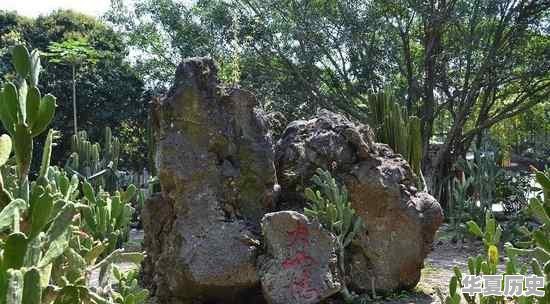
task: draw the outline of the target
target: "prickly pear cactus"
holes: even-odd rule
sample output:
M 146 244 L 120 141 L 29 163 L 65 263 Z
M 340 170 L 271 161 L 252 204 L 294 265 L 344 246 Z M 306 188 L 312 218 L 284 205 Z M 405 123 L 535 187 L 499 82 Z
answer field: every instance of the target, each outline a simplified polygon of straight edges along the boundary
M 39 53 L 36 49 L 29 54 L 28 50 L 23 46 L 17 46 L 13 48 L 13 64 L 16 70 L 17 76 L 16 82 L 6 82 L 0 92 L 0 119 L 4 127 L 11 136 L 14 142 L 14 146 L 20 179 L 28 174 L 32 158 L 33 138 L 44 132 L 52 120 L 54 116 L 56 104 L 56 98 L 52 95 L 48 94 L 43 96 L 37 87 L 38 77 L 41 67 L 40 62 Z
M 82 214 L 91 208 L 79 196 L 80 181 L 77 175 L 68 176 L 66 172 L 50 166 L 52 147 L 57 135 L 54 130 L 49 131 L 45 142 L 39 174 L 36 181 L 29 182 L 28 174 L 32 156 L 33 138 L 47 129 L 55 110 L 55 97 L 48 95 L 42 97 L 37 87 L 40 64 L 38 51 L 28 52 L 24 46 L 18 46 L 13 49 L 14 64 L 17 74 L 16 84 L 8 82 L 0 92 L 0 120 L 9 134 L 0 136 L 0 304 L 85 303 L 109 303 L 111 296 L 108 292 L 98 293 L 87 286 L 89 273 L 96 268 L 101 268 L 105 274 L 114 261 L 140 262 L 144 256 L 140 253 L 125 253 L 120 250 L 113 250 L 108 254 L 109 241 L 102 239 L 95 239 L 86 231 L 82 230 Z M 111 205 L 111 225 L 119 229 L 128 224 L 126 203 L 131 194 L 126 192 L 117 196 L 121 202 Z M 13 166 L 17 175 L 17 183 L 4 184 L 2 172 L 11 172 Z M 15 164 L 10 159 L 13 145 Z

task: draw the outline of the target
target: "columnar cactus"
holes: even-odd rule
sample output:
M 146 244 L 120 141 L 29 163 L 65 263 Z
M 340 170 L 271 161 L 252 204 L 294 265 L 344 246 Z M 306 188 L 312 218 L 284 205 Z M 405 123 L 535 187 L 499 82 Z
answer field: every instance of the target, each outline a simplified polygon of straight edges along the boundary
M 394 151 L 402 155 L 408 161 L 416 175 L 422 180 L 421 164 L 423 151 L 422 152 L 421 122 L 419 118 L 414 116 L 408 116 L 407 112 L 395 101 L 392 95 L 384 92 L 368 96 L 371 123 L 376 133 L 377 141 L 388 144 Z
M 106 126 L 105 130 L 104 145 L 102 150 L 99 143 L 94 143 L 88 139 L 87 131 L 80 131 L 71 137 L 71 154 L 65 167 L 68 171 L 76 173 L 85 179 L 90 181 L 96 188 L 100 186 L 104 189 L 110 191 L 118 190 L 118 166 L 120 151 L 120 143 L 117 137 L 113 136 L 110 128 Z

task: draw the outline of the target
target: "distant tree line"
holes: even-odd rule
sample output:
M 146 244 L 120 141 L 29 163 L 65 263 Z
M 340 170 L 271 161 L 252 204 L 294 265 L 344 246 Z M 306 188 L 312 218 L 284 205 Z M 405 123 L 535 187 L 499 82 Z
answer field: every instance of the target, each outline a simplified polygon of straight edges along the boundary
M 74 76 L 78 129 L 87 130 L 91 138 L 99 142 L 103 137 L 102 133 L 106 126 L 112 127 L 115 134 L 121 137 L 121 141 L 134 145 L 123 149 L 121 157 L 125 168 L 137 170 L 145 165 L 146 153 L 144 130 L 146 125 L 147 105 L 150 93 L 146 91 L 143 81 L 128 59 L 129 49 L 122 36 L 101 20 L 75 12 L 59 10 L 47 15 L 32 19 L 20 16 L 13 12 L 0 11 L 0 74 L 9 78 L 14 76 L 14 70 L 10 63 L 10 48 L 17 44 L 24 44 L 29 48 L 38 49 L 42 54 L 43 73 L 39 87 L 42 92 L 50 92 L 57 97 L 58 106 L 52 128 L 61 131 L 62 137 L 58 142 L 62 145 L 54 150 L 54 161 L 61 162 L 66 159 L 70 142 L 69 138 L 74 132 L 72 80 Z M 83 49 L 90 54 L 85 58 L 79 58 Z

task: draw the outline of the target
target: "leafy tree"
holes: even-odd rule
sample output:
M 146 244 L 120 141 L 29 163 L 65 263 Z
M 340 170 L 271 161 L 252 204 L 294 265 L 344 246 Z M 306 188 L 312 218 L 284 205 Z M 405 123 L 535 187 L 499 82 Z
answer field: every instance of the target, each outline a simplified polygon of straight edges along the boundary
M 128 122 L 133 126 L 132 131 L 136 138 L 146 125 L 147 103 L 151 95 L 144 88 L 144 83 L 128 60 L 129 51 L 121 36 L 101 20 L 71 11 L 60 10 L 47 15 L 40 16 L 34 19 L 25 18 L 12 13 L 0 11 L 0 36 L 8 34 L 30 47 L 38 49 L 45 53 L 53 43 L 62 44 L 67 41 L 82 39 L 86 40 L 89 47 L 101 54 L 94 64 L 88 64 L 77 67 L 76 89 L 76 100 L 78 100 L 78 109 L 79 129 L 86 130 L 93 140 L 98 141 L 102 138 L 102 131 L 109 125 L 115 135 L 119 136 L 123 122 Z M 69 148 L 70 136 L 74 131 L 73 121 L 74 111 L 72 104 L 73 92 L 69 87 L 67 80 L 72 79 L 72 69 L 71 65 L 52 62 L 53 57 L 45 57 L 42 63 L 45 69 L 41 79 L 40 90 L 51 92 L 58 97 L 58 106 L 52 128 L 61 131 L 60 147 L 54 149 L 53 162 L 65 161 Z M 121 168 L 132 168 L 139 171 L 145 162 L 146 151 L 145 139 L 144 138 L 131 149 L 121 151 Z M 8 55 L 0 54 L 0 71 L 11 78 L 11 68 Z M 4 47 L 8 49 L 17 43 L 12 40 L 0 40 L 0 50 Z
M 549 56 L 550 38 L 547 24 L 550 5 L 547 1 L 505 1 L 482 0 L 473 2 L 465 1 L 448 1 L 421 3 L 400 1 L 380 6 L 387 21 L 385 29 L 392 31 L 397 38 L 393 48 L 400 65 L 408 82 L 408 96 L 412 101 L 423 121 L 423 136 L 426 149 L 432 136 L 435 119 L 444 111 L 450 114 L 451 123 L 435 162 L 433 193 L 445 196 L 448 178 L 456 160 L 464 155 L 474 142 L 480 143 L 485 130 L 506 119 L 524 112 L 547 99 L 550 92 Z M 424 163 L 430 161 L 425 154 Z
M 77 68 L 84 65 L 97 63 L 100 54 L 90 46 L 86 38 L 82 37 L 77 38 L 73 38 L 60 42 L 52 42 L 48 48 L 50 53 L 48 55 L 51 57 L 50 62 L 70 65 L 72 69 L 72 94 L 73 110 L 74 134 L 78 134 L 77 121 L 76 87 L 76 78 Z
M 549 70 L 550 56 L 549 2 L 541 0 L 479 0 L 475 1 L 453 0 L 420 2 L 416 1 L 348 1 L 202 0 L 187 6 L 173 0 L 137 0 L 133 10 L 126 8 L 123 0 L 117 0 L 107 19 L 123 30 L 129 44 L 146 55 L 142 59 L 152 65 L 158 65 L 164 72 L 171 71 L 182 57 L 211 55 L 224 65 L 231 60 L 231 41 L 240 40 L 239 63 L 241 85 L 256 91 L 267 110 L 281 111 L 291 118 L 307 116 L 322 107 L 346 112 L 358 119 L 368 121 L 368 107 L 365 103 L 365 95 L 390 88 L 409 112 L 421 118 L 425 170 L 433 160 L 435 164 L 432 192 L 442 198 L 447 197 L 448 181 L 455 162 L 494 125 L 524 112 L 547 99 L 550 92 Z M 428 146 L 437 131 L 443 143 L 435 160 L 428 159 Z

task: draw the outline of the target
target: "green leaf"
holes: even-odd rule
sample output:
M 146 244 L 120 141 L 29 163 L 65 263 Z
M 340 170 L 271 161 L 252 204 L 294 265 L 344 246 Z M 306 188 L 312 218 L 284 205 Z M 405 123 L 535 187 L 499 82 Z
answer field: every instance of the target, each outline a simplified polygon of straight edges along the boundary
M 90 265 L 94 265 L 98 257 L 104 252 L 107 247 L 107 243 L 100 243 L 93 246 L 91 250 L 87 252 L 84 258 L 87 262 Z
M 14 145 L 16 160 L 19 170 L 24 177 L 29 171 L 30 167 L 32 158 L 32 154 L 33 144 L 30 129 L 26 125 L 22 124 L 17 124 L 15 128 Z
M 124 203 L 128 203 L 129 202 L 133 199 L 137 192 L 137 189 L 135 185 L 131 184 L 130 184 L 127 189 L 126 191 L 121 193 L 121 199 Z
M 13 135 L 14 133 L 14 121 L 11 117 L 9 108 L 7 102 L 5 99 L 4 89 L 0 89 L 0 119 L 4 127 L 8 132 L 9 134 Z
M 549 252 L 550 252 L 550 239 L 549 239 L 547 234 L 545 234 L 542 230 L 538 230 L 533 233 L 533 239 L 537 242 L 538 246 L 542 247 L 545 250 Z
M 69 281 L 73 282 L 79 280 L 86 272 L 86 268 L 87 264 L 84 258 L 83 258 L 73 249 L 69 247 L 64 253 L 64 256 L 67 262 L 67 266 L 65 275 Z
M 53 208 L 54 198 L 49 192 L 44 192 L 38 199 L 36 203 L 33 207 L 31 216 L 32 220 L 31 227 L 31 237 L 37 236 L 39 234 L 49 221 L 51 212 Z
M 39 111 L 39 108 L 41 100 L 41 96 L 40 92 L 38 88 L 33 86 L 29 89 L 26 100 L 26 109 L 27 121 L 31 126 L 33 121 L 37 119 Z
M 538 199 L 534 198 L 533 200 L 532 198 L 528 206 L 528 208 L 529 212 L 534 216 L 536 220 L 540 222 L 541 224 L 545 224 L 546 226 L 550 226 L 550 216 L 547 214 L 545 209 L 542 203 Z
M 471 275 L 475 275 L 475 262 L 473 258 L 471 257 L 469 257 L 468 260 L 468 270 Z
M 531 261 L 531 266 L 534 274 L 538 276 L 544 276 L 543 270 L 540 264 L 537 260 L 533 258 Z
M 86 198 L 91 206 L 95 205 L 96 203 L 95 191 L 94 190 L 90 183 L 88 181 L 84 180 L 82 184 L 82 187 L 85 198 Z
M 21 77 L 26 78 L 31 71 L 31 64 L 30 55 L 26 47 L 22 45 L 18 45 L 13 48 L 12 53 L 12 62 L 17 72 Z
M 42 158 L 39 175 L 40 178 L 46 178 L 47 173 L 50 166 L 51 159 L 51 155 L 53 146 L 54 135 L 55 131 L 52 129 L 50 129 L 46 138 L 42 154 Z
M 47 267 L 51 263 L 58 257 L 69 247 L 69 243 L 71 231 L 67 229 L 59 236 L 54 241 L 49 243 L 48 249 L 36 267 L 41 268 Z
M 4 165 L 8 160 L 12 150 L 12 143 L 11 139 L 9 135 L 4 134 L 0 136 L 0 167 Z
M 10 117 L 9 118 L 12 124 L 15 124 L 17 121 L 18 105 L 18 94 L 16 86 L 13 83 L 9 82 L 4 84 L 3 95 L 4 110 L 6 111 L 6 115 Z
M 24 285 L 22 299 L 22 303 L 27 304 L 41 304 L 42 291 L 40 284 L 40 272 L 35 268 L 31 268 L 25 272 L 24 277 Z
M 457 293 L 458 281 L 457 277 L 453 276 L 451 279 L 449 286 L 449 292 L 452 298 L 452 296 L 453 296 Z
M 9 235 L 5 243 L 4 249 L 4 253 L 3 266 L 7 269 L 11 268 L 16 269 L 20 269 L 23 265 L 24 259 L 27 247 L 28 241 L 24 233 L 17 232 Z
M 19 210 L 24 210 L 26 207 L 26 203 L 24 200 L 20 199 L 16 199 L 11 202 L 5 207 L 4 207 L 0 213 L 0 232 L 4 231 L 7 228 L 13 223 L 13 218 L 15 214 L 19 214 Z
M 25 124 L 27 115 L 26 114 L 26 104 L 28 89 L 27 83 L 25 79 L 24 79 L 19 83 L 18 94 L 18 106 L 17 110 L 18 118 L 18 122 L 22 124 Z
M 67 231 L 68 231 L 73 219 L 77 212 L 77 211 L 73 203 L 67 202 L 60 211 L 54 219 L 52 224 L 48 230 L 46 234 L 47 238 L 47 243 L 51 243 L 55 241 L 58 237 L 62 236 Z
M 48 127 L 52 120 L 55 114 L 56 102 L 56 98 L 50 94 L 46 94 L 42 99 L 39 107 L 37 119 L 33 121 L 31 126 L 32 132 L 32 136 L 34 137 L 40 134 Z
M 35 87 L 38 86 L 39 75 L 40 73 L 41 67 L 40 56 L 40 52 L 36 49 L 31 52 L 31 85 Z
M 468 231 L 475 236 L 482 238 L 483 237 L 483 233 L 480 227 L 473 221 L 468 221 L 466 224 Z
M 550 189 L 550 177 L 547 176 L 544 172 L 538 171 L 537 171 L 535 175 L 536 175 L 536 179 L 539 184 L 544 188 Z

